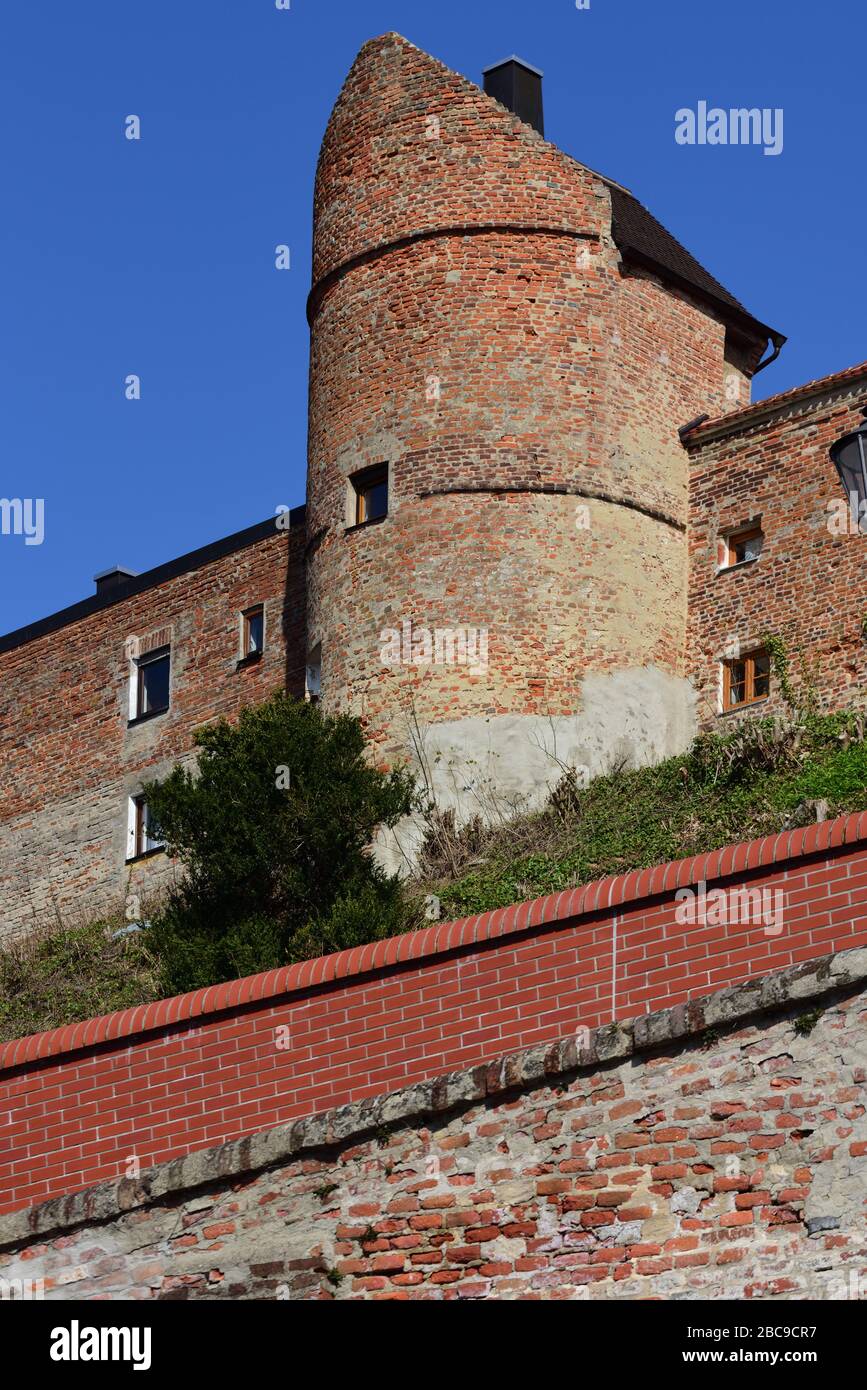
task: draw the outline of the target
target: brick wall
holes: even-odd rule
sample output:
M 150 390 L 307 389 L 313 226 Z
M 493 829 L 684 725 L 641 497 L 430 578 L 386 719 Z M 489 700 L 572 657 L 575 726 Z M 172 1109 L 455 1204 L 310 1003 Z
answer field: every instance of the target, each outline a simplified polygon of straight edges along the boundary
M 55 629 L 0 651 L 0 936 L 65 917 L 71 921 L 92 920 L 98 912 L 121 906 L 128 891 L 143 895 L 161 883 L 171 871 L 164 854 L 127 866 L 127 802 L 140 791 L 142 778 L 160 776 L 192 753 L 194 728 L 220 716 L 232 717 L 243 704 L 256 704 L 281 687 L 303 692 L 304 647 L 303 523 L 283 532 L 273 526 L 267 535 L 208 562 L 180 568 L 181 573 Z M 132 635 L 140 640 L 140 651 L 171 641 L 171 707 L 165 714 L 128 729 L 130 666 L 127 643 Z M 260 663 L 237 670 L 240 647 L 239 614 L 257 602 L 266 609 L 266 650 Z
M 863 1300 L 867 1292 L 867 992 L 867 949 L 820 959 L 708 997 L 688 1010 L 674 1009 L 517 1055 L 402 1090 L 389 1098 L 354 1104 L 23 1212 L 0 1217 L 0 1280 L 22 1280 L 47 1299 L 295 1299 L 299 1300 L 490 1299 Z
M 867 942 L 867 818 L 864 814 L 738 846 L 383 942 L 11 1043 L 0 1048 L 0 1190 L 4 1210 L 125 1174 L 131 1162 L 147 1166 L 340 1104 L 382 1094 L 510 1050 L 556 1041 L 577 1031 L 699 998 L 722 987 Z M 676 889 L 703 882 L 738 891 L 744 886 L 769 892 L 749 913 L 735 898 L 709 901 L 691 924 Z
M 686 595 L 685 542 L 687 467 L 676 429 L 700 412 L 725 412 L 727 373 L 748 400 L 748 379 L 735 362 L 720 318 L 649 274 L 626 270 L 613 237 L 610 190 L 600 178 L 546 142 L 473 84 L 393 34 L 364 45 L 336 104 L 323 143 L 316 181 L 308 489 L 310 642 L 322 645 L 324 705 L 358 712 L 385 753 L 411 746 L 413 727 L 479 721 L 460 744 L 480 761 L 499 732 L 492 721 L 512 718 L 500 755 L 514 766 L 548 719 L 582 712 L 584 677 L 652 667 L 676 680 L 683 675 Z M 383 633 L 407 620 L 422 629 L 486 629 L 490 653 L 484 675 L 454 664 L 389 666 L 382 661 Z M 672 741 L 682 747 L 690 692 L 671 684 L 662 715 L 633 689 L 620 698 L 618 737 L 630 719 L 645 726 L 633 737 L 638 754 L 668 752 L 667 726 L 680 725 Z M 346 531 L 347 478 L 354 472 L 386 461 L 391 469 L 390 513 L 380 525 Z M 584 741 L 605 743 L 597 722 Z M 541 781 L 533 768 L 523 779 L 530 788 Z
M 801 654 L 822 701 L 830 707 L 864 706 L 867 686 L 867 644 L 863 629 L 867 606 L 866 540 L 861 534 L 834 534 L 829 528 L 829 503 L 847 501 L 828 450 L 837 440 L 863 423 L 859 408 L 867 398 L 867 372 L 863 367 L 842 374 L 837 385 L 832 381 L 817 395 L 804 388 L 779 398 L 767 412 L 760 405 L 717 426 L 709 424 L 690 437 L 690 563 L 688 669 L 699 696 L 699 717 L 706 728 L 719 720 L 720 658 L 728 646 L 739 643 L 743 651 L 768 632 L 782 637 L 788 646 L 794 684 L 801 684 Z M 717 574 L 717 547 L 720 534 L 760 517 L 765 539 L 758 561 Z M 778 683 L 773 684 L 770 699 L 752 712 L 777 712 L 782 704 Z

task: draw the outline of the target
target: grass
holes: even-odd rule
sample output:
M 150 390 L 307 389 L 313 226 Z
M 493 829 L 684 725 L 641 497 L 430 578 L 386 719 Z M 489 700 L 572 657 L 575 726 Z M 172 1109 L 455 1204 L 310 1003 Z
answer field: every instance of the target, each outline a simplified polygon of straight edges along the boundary
M 6 946 L 0 953 L 0 1041 L 6 1041 L 160 998 L 158 967 L 147 948 L 145 933 L 115 938 L 111 932 L 124 923 L 122 915 L 116 920 L 35 933 Z
M 435 824 L 426 849 L 424 891 L 439 896 L 445 917 L 464 916 L 571 887 L 598 878 L 647 867 L 816 821 L 816 802 L 825 802 L 828 817 L 867 809 L 867 747 L 863 722 L 851 713 L 782 721 L 752 720 L 726 735 L 702 735 L 687 754 L 641 770 L 616 769 L 582 789 L 568 770 L 544 811 L 489 830 L 476 823 L 456 832 L 451 825 Z
M 421 895 L 437 894 L 446 918 L 473 914 L 603 877 L 719 848 L 726 844 L 816 822 L 816 802 L 825 802 L 828 817 L 867 809 L 867 745 L 864 718 L 854 713 L 748 721 L 725 735 L 701 735 L 687 754 L 644 769 L 616 768 L 583 787 L 568 768 L 542 811 L 488 828 L 477 821 L 457 830 L 449 817 L 431 813 L 428 835 L 416 877 L 406 888 L 411 910 Z M 32 936 L 0 949 L 0 1042 L 162 997 L 159 961 L 148 949 L 146 933 L 116 938 L 111 933 L 124 923 L 121 914 L 90 925 L 59 928 Z

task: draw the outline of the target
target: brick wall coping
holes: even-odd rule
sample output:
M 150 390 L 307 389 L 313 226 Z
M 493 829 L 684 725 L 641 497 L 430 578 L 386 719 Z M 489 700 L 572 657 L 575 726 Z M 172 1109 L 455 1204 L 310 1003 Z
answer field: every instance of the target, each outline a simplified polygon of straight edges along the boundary
M 867 811 L 726 847 L 696 856 L 614 876 L 526 902 L 453 921 L 243 978 L 11 1041 L 0 1046 L 0 1072 L 269 999 L 408 964 L 413 964 L 451 951 L 602 911 L 607 911 L 694 884 L 729 878 L 867 841 Z
M 171 1026 L 201 1017 L 366 974 L 413 963 L 482 942 L 627 905 L 695 884 L 764 869 L 867 840 L 867 811 L 725 847 L 698 855 L 597 880 L 539 898 L 414 931 L 257 974 L 162 999 L 23 1038 L 0 1045 L 0 1072 Z
M 698 425 L 685 436 L 684 443 L 688 449 L 697 448 L 710 441 L 761 422 L 765 417 L 785 408 L 854 384 L 862 378 L 867 379 L 867 361 L 838 372 L 795 387 Z
M 18 1247 L 85 1225 L 106 1224 L 132 1211 L 187 1196 L 200 1189 L 246 1177 L 286 1163 L 304 1153 L 341 1148 L 383 1128 L 418 1123 L 513 1091 L 552 1083 L 559 1077 L 674 1045 L 682 1045 L 714 1028 L 735 1026 L 748 1019 L 857 988 L 867 980 L 867 948 L 862 947 L 817 958 L 630 1021 L 606 1024 L 591 1030 L 582 1038 L 569 1037 L 408 1086 L 398 1091 L 354 1102 L 156 1165 L 136 1178 L 115 1179 L 0 1216 L 0 1250 Z

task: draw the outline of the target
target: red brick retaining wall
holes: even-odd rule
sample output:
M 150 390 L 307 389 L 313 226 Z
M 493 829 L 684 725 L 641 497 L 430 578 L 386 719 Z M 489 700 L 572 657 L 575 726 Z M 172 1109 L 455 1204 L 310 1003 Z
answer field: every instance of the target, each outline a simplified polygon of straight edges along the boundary
M 110 1178 L 132 1176 L 152 1164 L 353 1101 L 617 1019 L 636 1017 L 805 960 L 867 943 L 867 812 L 567 891 L 563 893 L 72 1026 L 0 1046 L 0 1210 L 12 1210 Z M 676 890 L 701 882 L 730 891 L 746 886 L 781 894 L 782 920 L 768 928 L 761 920 L 725 921 L 710 902 L 706 921 L 685 922 Z

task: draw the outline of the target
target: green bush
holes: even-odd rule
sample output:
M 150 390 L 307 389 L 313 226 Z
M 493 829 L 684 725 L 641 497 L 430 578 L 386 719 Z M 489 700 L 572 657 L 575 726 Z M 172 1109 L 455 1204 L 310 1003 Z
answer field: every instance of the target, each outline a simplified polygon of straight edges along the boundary
M 750 720 L 726 733 L 702 735 L 688 752 L 651 768 L 613 771 L 584 787 L 567 775 L 545 811 L 494 828 L 473 824 L 458 831 L 448 816 L 441 818 L 439 864 L 407 886 L 417 907 L 408 906 L 400 884 L 377 869 L 366 850 L 379 824 L 392 824 L 413 805 L 410 778 L 376 772 L 364 761 L 362 733 L 355 720 L 325 720 L 314 707 L 279 698 L 244 714 L 236 727 L 219 723 L 201 732 L 198 772 L 176 772 L 149 793 L 172 846 L 188 867 L 188 883 L 174 891 L 164 909 L 151 910 L 152 930 L 128 937 L 113 937 L 110 930 L 125 923 L 122 909 L 113 922 L 59 927 L 0 950 L 0 1040 L 17 1037 L 186 990 L 399 933 L 417 923 L 424 893 L 440 895 L 444 917 L 475 913 L 612 874 L 675 859 L 815 820 L 814 801 L 826 801 L 829 816 L 867 809 L 867 720 L 862 713 L 800 714 L 788 721 Z M 276 786 L 279 765 L 290 769 L 289 790 Z
M 264 705 L 243 711 L 237 724 L 220 721 L 197 731 L 198 763 L 194 768 L 177 765 L 165 780 L 144 787 L 157 832 L 186 871 L 153 920 L 147 939 L 161 961 L 165 990 L 184 991 L 272 968 L 304 957 L 399 933 L 411 924 L 410 910 L 397 880 L 385 874 L 368 852 L 378 827 L 394 825 L 413 808 L 414 781 L 406 771 L 381 772 L 368 763 L 360 721 L 348 716 L 327 717 L 316 706 L 279 693 Z

